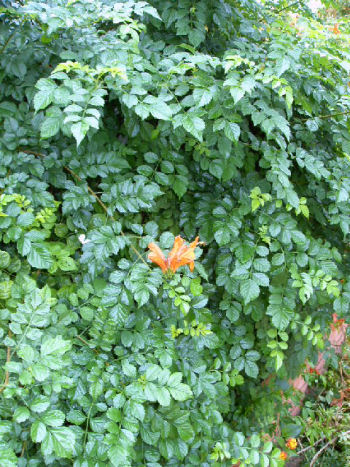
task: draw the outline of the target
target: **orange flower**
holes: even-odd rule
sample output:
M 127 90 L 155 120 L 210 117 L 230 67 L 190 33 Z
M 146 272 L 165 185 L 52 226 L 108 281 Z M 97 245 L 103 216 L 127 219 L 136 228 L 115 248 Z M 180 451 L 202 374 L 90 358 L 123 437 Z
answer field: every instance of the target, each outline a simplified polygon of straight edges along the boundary
M 338 27 L 338 24 L 335 24 L 332 30 L 333 33 L 336 34 L 340 34 L 341 32 Z
M 164 254 L 160 248 L 156 244 L 152 242 L 147 246 L 151 251 L 148 256 L 151 261 L 156 264 L 161 268 L 163 272 L 172 271 L 174 274 L 178 268 L 185 265 L 189 266 L 190 271 L 194 271 L 194 265 L 195 255 L 194 251 L 198 244 L 202 244 L 204 242 L 199 242 L 199 237 L 197 237 L 188 247 L 185 243 L 181 236 L 176 236 L 173 247 L 169 254 L 167 258 L 165 258 Z
M 288 457 L 286 452 L 282 451 L 280 454 L 280 456 L 279 456 L 281 460 L 286 460 L 287 458 Z
M 298 444 L 296 439 L 295 438 L 292 438 L 288 439 L 288 440 L 286 444 L 286 448 L 287 447 L 292 450 L 295 450 L 296 449 Z
M 158 265 L 162 270 L 164 273 L 168 268 L 167 261 L 162 251 L 156 244 L 152 242 L 148 246 L 148 247 L 151 251 L 148 256 L 149 260 Z

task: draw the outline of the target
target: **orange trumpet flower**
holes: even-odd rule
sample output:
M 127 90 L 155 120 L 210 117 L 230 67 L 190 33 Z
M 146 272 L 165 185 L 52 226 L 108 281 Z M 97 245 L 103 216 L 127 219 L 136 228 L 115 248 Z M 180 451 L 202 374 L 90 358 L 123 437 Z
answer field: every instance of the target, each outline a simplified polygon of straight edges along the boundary
M 332 29 L 331 27 L 330 30 L 330 31 L 334 33 L 335 34 L 341 34 L 341 30 L 340 32 L 337 22 Z
M 167 259 L 162 251 L 155 243 L 151 242 L 148 247 L 151 251 L 148 256 L 148 259 L 159 266 L 164 273 L 170 270 L 175 273 L 178 268 L 185 265 L 188 265 L 191 272 L 194 270 L 194 265 L 195 255 L 194 251 L 198 244 L 202 244 L 204 242 L 199 242 L 199 237 L 197 236 L 196 238 L 189 246 L 185 244 L 185 240 L 180 237 L 182 236 L 176 236 L 173 247 L 169 254 Z

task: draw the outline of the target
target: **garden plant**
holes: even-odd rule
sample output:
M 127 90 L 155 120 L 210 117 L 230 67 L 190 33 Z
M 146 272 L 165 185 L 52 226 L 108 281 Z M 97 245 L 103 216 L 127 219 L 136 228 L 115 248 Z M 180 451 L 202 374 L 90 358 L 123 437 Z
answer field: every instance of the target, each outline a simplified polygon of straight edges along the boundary
M 243 466 L 281 467 L 298 449 L 298 438 L 303 432 L 312 443 L 322 433 L 308 429 L 307 417 L 320 419 L 305 401 L 306 418 L 293 416 L 291 409 L 302 403 L 292 384 L 308 368 L 316 368 L 321 353 L 325 367 L 337 368 L 339 356 L 327 338 L 334 312 L 342 323 L 349 321 L 350 147 L 350 51 L 346 24 L 327 25 L 302 2 L 238 0 L 124 0 L 76 0 L 1 1 L 0 16 L 0 467 L 53 465 L 78 467 Z M 338 459 L 345 459 L 350 445 L 344 437 Z

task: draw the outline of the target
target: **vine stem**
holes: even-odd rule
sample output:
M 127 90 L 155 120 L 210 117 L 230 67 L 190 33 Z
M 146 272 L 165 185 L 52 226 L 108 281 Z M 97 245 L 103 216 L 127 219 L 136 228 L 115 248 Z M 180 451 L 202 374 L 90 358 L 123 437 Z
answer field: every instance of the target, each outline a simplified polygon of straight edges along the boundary
M 27 443 L 27 441 L 24 441 L 23 443 L 21 452 L 20 457 L 23 457 L 24 455 Z
M 89 343 L 84 339 L 78 335 L 74 337 L 79 340 L 89 347 L 90 348 Z M 95 349 L 90 349 L 92 350 L 97 354 L 98 354 L 98 351 Z
M 295 6 L 300 3 L 300 0 L 298 0 L 276 11 L 277 15 L 278 14 L 283 11 L 292 7 Z
M 323 118 L 321 119 L 331 118 L 337 116 L 345 115 L 350 114 L 350 110 L 348 111 L 340 112 L 332 114 L 325 115 L 321 115 L 311 116 L 307 118 L 302 119 L 302 121 L 306 121 L 315 118 Z
M 116 221 L 115 217 L 109 212 L 108 208 L 99 197 L 92 189 L 87 183 L 87 188 L 90 194 L 95 198 L 98 203 L 110 218 L 111 220 Z M 73 171 L 73 170 L 66 166 L 63 168 L 74 178 L 79 182 L 83 182 L 80 176 Z M 149 266 L 142 256 L 140 252 L 133 246 L 135 245 L 130 244 L 131 248 L 138 257 L 147 267 L 149 270 Z M 45 157 L 45 154 L 29 150 L 25 150 L 19 149 L 19 151 L 27 154 L 31 154 L 37 157 Z M 125 233 L 121 229 L 121 236 L 126 237 Z
M 350 434 L 350 430 L 348 430 L 348 431 L 340 433 L 332 439 L 325 444 L 314 456 L 311 461 L 310 466 L 311 467 L 313 467 L 315 464 L 317 460 L 325 450 L 337 440 L 341 435 L 345 435 Z
M 304 454 L 302 453 L 306 452 L 322 442 L 325 438 L 326 437 L 323 437 L 321 438 L 311 445 L 304 448 L 295 453 L 297 455 Z
M 7 369 L 5 372 L 5 379 L 3 384 L 1 388 L 0 389 L 0 393 L 2 393 L 8 385 L 9 383 L 9 372 Z M 7 347 L 7 354 L 6 363 L 9 363 L 11 360 L 11 348 L 9 347 Z M 10 338 L 12 337 L 12 333 L 9 329 L 8 333 L 8 337 Z
M 14 29 L 4 44 L 0 52 L 1 55 L 5 50 L 13 37 L 16 31 L 15 29 Z
M 87 416 L 85 431 L 84 435 L 84 439 L 83 443 L 84 449 L 85 450 L 86 443 L 88 434 L 88 430 L 89 426 L 91 413 L 94 403 L 93 402 L 90 406 Z

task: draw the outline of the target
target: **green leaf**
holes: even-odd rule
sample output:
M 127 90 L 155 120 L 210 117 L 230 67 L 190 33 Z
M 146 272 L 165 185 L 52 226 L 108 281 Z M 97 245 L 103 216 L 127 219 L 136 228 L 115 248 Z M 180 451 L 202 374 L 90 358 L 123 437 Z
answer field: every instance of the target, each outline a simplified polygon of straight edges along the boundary
M 15 411 L 13 417 L 13 418 L 17 423 L 21 423 L 25 421 L 29 418 L 30 414 L 29 410 L 25 407 L 18 407 Z
M 194 115 L 188 114 L 184 116 L 182 120 L 182 124 L 186 131 L 187 131 L 200 141 L 202 141 L 202 133 L 205 128 L 205 124 L 203 120 L 199 117 Z
M 44 109 L 48 106 L 49 106 L 52 101 L 53 96 L 51 91 L 46 90 L 42 90 L 42 91 L 37 92 L 34 97 L 33 104 L 34 102 L 34 108 L 36 112 L 39 110 Z
M 190 287 L 191 292 L 194 296 L 198 296 L 202 294 L 203 288 L 200 283 L 200 279 L 198 278 L 191 280 Z
M 164 101 L 158 100 L 156 102 L 151 104 L 150 111 L 153 117 L 157 119 L 164 120 L 170 120 L 170 119 L 172 115 L 172 110 Z
M 246 375 L 253 378 L 257 378 L 259 371 L 258 367 L 254 362 L 250 360 L 247 360 L 246 359 L 244 367 Z
M 238 141 L 240 134 L 240 126 L 235 123 L 226 122 L 224 130 L 225 136 L 229 139 L 234 142 Z
M 58 428 L 53 428 L 48 432 L 44 441 L 44 443 L 47 438 L 46 444 L 52 444 L 53 449 L 58 457 L 66 458 L 70 458 L 74 450 L 75 442 L 75 436 L 73 432 L 69 428 L 65 427 L 60 427 Z
M 181 422 L 181 424 L 177 423 L 176 422 L 176 427 L 178 431 L 180 437 L 183 441 L 187 442 L 193 439 L 195 433 L 192 426 L 188 421 Z
M 214 176 L 219 179 L 221 179 L 223 175 L 224 171 L 224 167 L 223 162 L 221 159 L 216 159 L 212 161 L 211 160 L 209 167 L 209 172 Z
M 45 396 L 42 395 L 37 397 L 31 402 L 30 409 L 35 412 L 40 413 L 44 411 L 49 407 L 50 403 L 49 399 Z
M 56 117 L 49 117 L 44 120 L 44 121 L 41 126 L 41 132 L 40 134 L 41 138 L 46 139 L 52 137 L 57 134 L 60 128 L 61 123 L 61 119 Z
M 130 409 L 130 413 L 136 418 L 141 421 L 143 421 L 145 417 L 145 409 L 143 405 L 134 401 L 130 401 L 130 406 L 129 404 Z
M 117 444 L 111 447 L 108 451 L 108 457 L 112 463 L 113 466 L 122 466 L 124 461 L 126 460 L 128 455 L 128 451 L 127 448 L 120 443 L 117 443 Z
M 251 279 L 246 279 L 241 282 L 240 287 L 240 292 L 243 298 L 245 304 L 247 304 L 252 301 L 256 299 L 259 296 L 260 292 L 260 288 L 257 284 L 256 282 Z
M 122 417 L 121 415 L 121 411 L 117 408 L 111 407 L 113 408 L 109 408 L 107 412 L 107 417 L 111 420 L 118 423 L 119 422 L 120 422 Z
M 272 316 L 272 322 L 275 327 L 280 330 L 282 330 L 286 329 L 292 318 L 292 312 L 283 307 L 276 305 L 270 305 L 267 310 L 267 314 L 271 316 Z
M 52 258 L 49 251 L 47 249 L 43 244 L 37 243 L 33 242 L 35 243 L 31 243 L 30 250 L 27 258 L 30 265 L 38 269 L 48 269 L 52 266 L 53 262 Z
M 216 231 L 214 235 L 216 242 L 221 246 L 228 244 L 231 238 L 231 232 L 228 226 L 226 225 L 222 225 L 222 227 L 217 230 Z
M 75 123 L 71 126 L 71 131 L 77 143 L 77 146 L 79 146 L 81 142 L 85 137 L 89 129 L 89 125 L 86 122 L 82 121 L 81 122 Z
M 192 392 L 189 386 L 185 384 L 181 383 L 175 386 L 177 387 L 172 386 L 168 388 L 171 395 L 175 400 L 180 401 L 184 401 L 192 397 Z
M 55 355 L 60 356 L 67 352 L 69 350 L 70 350 L 72 345 L 70 340 L 64 340 L 61 335 L 57 336 L 53 338 L 49 337 L 41 344 L 41 355 L 44 356 L 55 354 Z
M 238 87 L 231 87 L 230 89 L 230 93 L 233 99 L 235 104 L 236 104 L 241 100 L 245 93 L 246 92 L 242 89 Z
M 145 375 L 147 381 L 153 381 L 157 379 L 161 374 L 162 370 L 158 365 L 150 365 L 147 369 Z
M 168 389 L 167 389 L 163 387 L 157 387 L 155 392 L 155 396 L 159 404 L 163 406 L 169 406 L 170 404 L 170 395 Z M 186 399 L 181 399 L 184 400 Z
M 5 251 L 0 250 L 0 269 L 4 269 L 8 267 L 10 263 L 11 259 L 9 253 Z
M 188 187 L 188 179 L 185 177 L 181 175 L 175 175 L 174 180 L 172 184 L 172 188 L 176 194 L 179 198 L 182 198 L 186 192 Z
M 51 426 L 52 427 L 58 427 L 62 425 L 64 423 L 65 417 L 64 413 L 58 410 L 52 410 L 47 412 L 41 417 L 41 421 L 47 425 Z
M 32 366 L 32 373 L 34 377 L 37 381 L 44 381 L 49 375 L 49 370 L 46 366 L 39 363 L 37 363 Z
M 18 464 L 18 459 L 16 455 L 12 449 L 4 446 L 0 444 L 0 463 L 2 467 L 16 467 Z
M 77 267 L 75 262 L 73 258 L 69 257 L 66 257 L 59 259 L 57 264 L 62 271 L 72 271 L 77 270 Z

